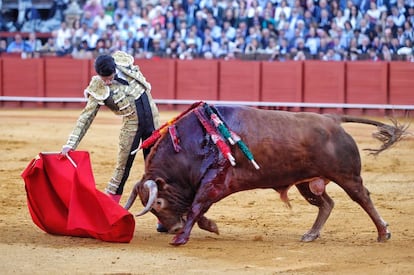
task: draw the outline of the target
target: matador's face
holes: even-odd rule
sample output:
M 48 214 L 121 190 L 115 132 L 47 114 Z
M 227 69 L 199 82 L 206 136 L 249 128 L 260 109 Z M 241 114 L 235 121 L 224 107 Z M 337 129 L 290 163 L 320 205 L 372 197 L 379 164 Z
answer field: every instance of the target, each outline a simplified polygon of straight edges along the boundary
M 105 84 L 107 86 L 111 85 L 113 80 L 114 80 L 115 74 L 114 72 L 113 74 L 112 74 L 108 76 L 103 76 L 99 75 L 99 76 Z

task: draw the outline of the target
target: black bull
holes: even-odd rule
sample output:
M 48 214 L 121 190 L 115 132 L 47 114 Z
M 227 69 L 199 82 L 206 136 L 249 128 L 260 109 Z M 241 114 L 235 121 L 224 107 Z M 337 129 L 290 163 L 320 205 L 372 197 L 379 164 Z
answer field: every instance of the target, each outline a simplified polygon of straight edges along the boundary
M 325 185 L 332 180 L 337 184 L 356 202 L 366 211 L 376 226 L 378 233 L 378 241 L 385 241 L 391 237 L 386 224 L 375 208 L 361 177 L 361 162 L 359 152 L 355 141 L 341 126 L 341 122 L 351 122 L 375 125 L 379 131 L 373 135 L 383 143 L 379 150 L 373 150 L 374 155 L 386 149 L 402 137 L 407 129 L 395 121 L 393 126 L 376 121 L 355 117 L 262 110 L 248 107 L 232 106 L 217 106 L 216 109 L 229 128 L 240 136 L 252 153 L 260 167 L 258 171 L 237 147 L 232 146 L 231 150 L 237 164 L 232 167 L 229 162 L 220 152 L 194 113 L 189 112 L 177 121 L 175 125 L 180 141 L 181 150 L 177 152 L 169 135 L 163 135 L 154 146 L 146 161 L 145 174 L 135 186 L 124 208 L 130 209 L 138 194 L 145 207 L 138 216 L 151 211 L 170 232 L 176 234 L 170 244 L 181 245 L 188 241 L 192 229 L 196 221 L 200 228 L 219 234 L 215 222 L 203 216 L 213 204 L 235 192 L 260 188 L 271 188 L 280 193 L 281 199 L 288 203 L 287 193 L 289 188 L 294 185 L 309 203 L 318 207 L 318 215 L 311 229 L 301 237 L 303 241 L 312 241 L 319 237 L 321 229 L 331 213 L 334 203 L 325 190 Z

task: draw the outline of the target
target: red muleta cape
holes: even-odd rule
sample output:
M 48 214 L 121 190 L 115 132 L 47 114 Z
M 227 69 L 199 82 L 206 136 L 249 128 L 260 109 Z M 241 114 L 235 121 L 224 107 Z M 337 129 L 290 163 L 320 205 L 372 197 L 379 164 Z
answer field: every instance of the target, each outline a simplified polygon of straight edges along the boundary
M 89 153 L 84 151 L 71 151 L 69 155 L 77 167 L 72 164 L 70 160 L 59 153 L 41 153 L 31 161 L 21 175 L 24 180 L 28 206 L 33 222 L 41 229 L 50 234 L 95 238 L 103 241 L 128 243 L 132 239 L 135 227 L 135 221 L 133 215 L 96 188 L 90 161 Z

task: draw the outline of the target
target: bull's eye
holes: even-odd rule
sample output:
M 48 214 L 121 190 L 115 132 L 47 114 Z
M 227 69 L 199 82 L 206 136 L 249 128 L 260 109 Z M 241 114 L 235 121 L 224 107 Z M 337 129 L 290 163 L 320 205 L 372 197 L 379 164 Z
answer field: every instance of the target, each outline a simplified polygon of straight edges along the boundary
M 157 198 L 153 205 L 153 209 L 156 211 L 160 211 L 163 208 L 165 208 L 166 204 L 165 200 L 161 198 Z

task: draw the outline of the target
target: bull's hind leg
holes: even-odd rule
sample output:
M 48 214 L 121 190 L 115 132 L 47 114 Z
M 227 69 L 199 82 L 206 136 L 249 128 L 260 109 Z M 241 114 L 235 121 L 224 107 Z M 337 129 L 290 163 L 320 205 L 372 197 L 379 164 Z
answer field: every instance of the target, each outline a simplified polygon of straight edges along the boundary
M 309 203 L 318 207 L 318 214 L 316 219 L 311 229 L 306 233 L 302 236 L 301 240 L 305 242 L 309 242 L 315 240 L 320 236 L 320 232 L 322 228 L 327 220 L 334 206 L 333 200 L 329 197 L 325 191 L 320 195 L 315 195 L 311 190 L 308 183 L 303 183 L 295 185 L 301 194 Z
M 359 204 L 367 213 L 370 217 L 374 223 L 377 229 L 378 233 L 378 241 L 383 242 L 387 240 L 391 237 L 391 233 L 388 229 L 388 225 L 382 218 L 379 214 L 374 205 L 370 197 L 369 191 L 363 186 L 361 177 L 355 177 L 354 181 L 350 180 L 343 183 L 338 183 L 345 191 L 351 198 L 353 200 Z

